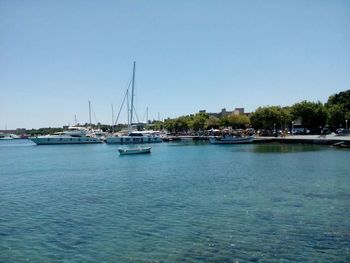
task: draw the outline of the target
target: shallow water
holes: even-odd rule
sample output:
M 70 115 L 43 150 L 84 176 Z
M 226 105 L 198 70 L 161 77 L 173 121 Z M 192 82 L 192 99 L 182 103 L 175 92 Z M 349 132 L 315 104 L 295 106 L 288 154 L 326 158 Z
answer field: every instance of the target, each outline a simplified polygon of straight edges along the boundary
M 211 145 L 203 143 L 165 143 L 152 145 L 152 153 L 147 155 L 119 156 L 116 145 L 80 145 L 34 146 L 26 139 L 8 142 L 0 141 L 0 262 L 93 262 L 316 262 L 350 262 L 350 151 L 335 149 L 325 146 L 267 144 L 263 145 Z

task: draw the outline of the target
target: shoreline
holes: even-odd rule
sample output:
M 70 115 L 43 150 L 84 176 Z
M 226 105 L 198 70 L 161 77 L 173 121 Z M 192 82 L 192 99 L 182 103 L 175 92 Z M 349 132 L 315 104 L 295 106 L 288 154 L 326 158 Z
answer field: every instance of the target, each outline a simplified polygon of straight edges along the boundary
M 317 135 L 293 135 L 295 136 L 279 137 L 255 137 L 252 144 L 265 143 L 271 143 L 294 144 L 306 144 L 327 145 L 333 145 L 337 143 L 345 142 L 350 144 L 350 136 L 342 136 L 328 135 L 324 137 Z M 210 136 L 171 136 L 167 138 L 163 138 L 163 142 L 182 141 L 187 141 L 191 140 L 196 141 L 208 141 Z
M 259 137 L 254 139 L 253 143 L 274 143 L 295 144 L 306 144 L 327 145 L 334 145 L 335 143 L 339 143 L 343 142 L 350 143 L 350 136 L 341 136 L 329 135 L 322 137 L 318 135 L 293 135 L 295 136 L 281 137 Z
M 305 144 L 326 145 L 333 145 L 337 143 L 341 143 L 350 144 L 350 136 L 344 136 L 328 135 L 324 137 L 317 135 L 292 135 L 294 136 L 280 137 L 255 137 L 252 144 L 269 143 L 294 144 Z M 171 136 L 162 138 L 163 142 L 171 142 L 188 141 L 192 141 L 196 142 L 201 141 L 209 141 L 210 136 Z M 5 140 L 0 140 L 1 141 L 14 141 L 25 140 L 28 138 L 15 138 L 17 139 Z

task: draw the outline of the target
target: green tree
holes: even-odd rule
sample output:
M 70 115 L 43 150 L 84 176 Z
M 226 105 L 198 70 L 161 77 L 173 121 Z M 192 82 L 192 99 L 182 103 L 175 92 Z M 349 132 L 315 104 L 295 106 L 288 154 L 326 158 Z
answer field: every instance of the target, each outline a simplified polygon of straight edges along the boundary
M 326 106 L 335 105 L 341 105 L 346 112 L 350 112 L 350 90 L 348 90 L 330 96 L 327 101 Z
M 228 125 L 229 126 L 236 129 L 241 128 L 245 128 L 249 126 L 250 124 L 250 118 L 245 115 L 236 115 L 232 114 L 227 117 Z
M 218 128 L 220 127 L 220 119 L 214 116 L 208 116 L 210 117 L 206 120 L 205 125 L 205 129 Z
M 209 117 L 208 114 L 204 113 L 197 113 L 188 120 L 188 125 L 192 130 L 197 131 L 203 130 L 205 129 L 205 125 L 206 121 Z
M 256 129 L 265 129 L 270 130 L 274 129 L 274 127 L 282 129 L 287 128 L 292 119 L 290 108 L 287 107 L 283 108 L 279 106 L 266 106 L 264 107 L 259 107 L 256 111 L 252 113 L 251 118 L 250 118 L 252 126 Z
M 177 132 L 183 132 L 188 131 L 189 127 L 189 117 L 187 116 L 182 116 L 174 120 L 174 131 Z
M 164 123 L 164 128 L 169 132 L 175 132 L 175 121 L 176 120 L 172 119 L 169 118 L 165 120 Z
M 164 129 L 164 122 L 156 120 L 152 122 L 150 126 L 149 124 L 147 127 L 147 129 L 153 130 L 151 129 L 156 130 L 160 131 Z
M 337 128 L 343 124 L 345 120 L 345 112 L 343 107 L 342 106 L 342 105 L 335 104 L 333 105 L 328 105 L 327 108 L 327 123 L 334 128 Z
M 327 112 L 325 106 L 320 102 L 316 102 L 302 101 L 302 102 L 294 104 L 291 108 L 292 115 L 294 120 L 300 119 L 302 123 L 303 126 L 311 130 L 318 130 L 320 126 L 325 126 L 326 124 L 327 116 Z
M 328 116 L 327 120 L 328 122 L 333 128 L 334 129 L 344 125 L 346 119 L 349 120 L 350 116 L 350 90 L 346 90 L 348 91 L 341 92 L 330 96 L 326 104 L 325 105 L 327 110 Z
M 229 125 L 229 121 L 228 116 L 223 116 L 225 117 L 222 117 L 218 120 L 220 120 L 220 127 L 228 127 Z

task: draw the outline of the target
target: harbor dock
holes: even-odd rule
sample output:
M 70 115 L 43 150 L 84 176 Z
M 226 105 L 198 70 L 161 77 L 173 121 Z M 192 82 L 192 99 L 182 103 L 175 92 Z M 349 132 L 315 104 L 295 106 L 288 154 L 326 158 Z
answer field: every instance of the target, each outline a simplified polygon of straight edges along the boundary
M 308 144 L 329 145 L 334 145 L 335 143 L 339 143 L 343 142 L 349 144 L 350 144 L 350 136 L 344 136 L 328 135 L 324 136 L 316 135 L 294 135 L 296 136 L 278 137 L 256 137 L 253 142 L 254 143 L 276 143 L 297 144 Z
M 335 143 L 339 143 L 343 142 L 350 145 L 350 136 L 346 136 L 328 135 L 324 136 L 316 135 L 293 135 L 295 136 L 277 137 L 255 137 L 252 143 L 275 143 L 298 144 L 307 144 L 330 145 L 334 145 Z M 161 139 L 166 142 L 186 140 L 201 141 L 208 141 L 211 136 L 169 136 Z

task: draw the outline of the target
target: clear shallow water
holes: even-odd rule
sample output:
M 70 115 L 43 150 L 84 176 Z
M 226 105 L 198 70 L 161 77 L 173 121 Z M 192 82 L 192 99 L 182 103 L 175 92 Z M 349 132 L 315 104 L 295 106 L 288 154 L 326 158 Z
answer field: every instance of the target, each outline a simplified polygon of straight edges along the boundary
M 350 262 L 350 151 L 333 149 L 328 147 L 293 145 L 214 145 L 187 143 L 168 143 L 152 145 L 151 155 L 119 156 L 116 145 L 81 145 L 33 146 L 27 141 L 0 142 L 0 262 L 93 262 L 309 262 Z

